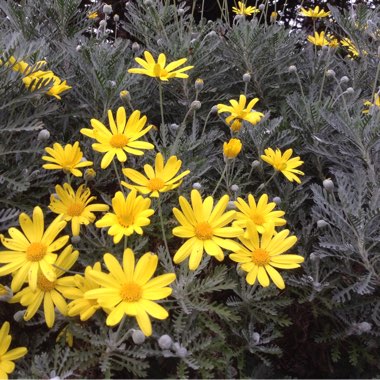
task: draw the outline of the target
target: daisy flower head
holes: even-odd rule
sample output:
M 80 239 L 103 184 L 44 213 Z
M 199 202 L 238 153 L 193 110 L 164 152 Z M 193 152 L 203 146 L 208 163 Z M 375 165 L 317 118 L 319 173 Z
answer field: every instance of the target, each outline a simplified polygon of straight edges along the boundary
M 250 16 L 253 14 L 259 13 L 261 11 L 254 6 L 246 6 L 246 4 L 244 2 L 240 1 L 238 1 L 238 7 L 232 7 L 232 11 L 236 14 L 239 15 Z
M 60 277 L 64 274 L 72 267 L 77 260 L 79 253 L 77 250 L 73 251 L 71 245 L 68 245 L 59 256 L 54 266 L 55 276 L 55 280 L 51 281 L 45 277 L 43 273 L 38 274 L 37 286 L 35 290 L 29 286 L 23 289 L 14 296 L 9 303 L 14 303 L 18 302 L 23 306 L 27 307 L 24 317 L 25 322 L 30 320 L 36 313 L 43 302 L 44 315 L 46 324 L 49 328 L 53 327 L 55 320 L 55 306 L 63 316 L 67 316 L 67 304 L 65 299 L 67 290 L 75 286 L 73 276 L 65 277 Z
M 167 58 L 164 53 L 159 54 L 158 58 L 156 62 L 151 53 L 147 51 L 144 51 L 144 56 L 145 60 L 136 56 L 135 61 L 143 68 L 132 68 L 128 70 L 129 73 L 146 75 L 150 77 L 158 78 L 162 81 L 167 81 L 172 78 L 188 78 L 188 75 L 183 72 L 190 70 L 195 66 L 186 66 L 179 69 L 177 68 L 187 62 L 187 58 L 183 58 L 172 62 L 166 65 Z
M 249 223 L 253 223 L 258 233 L 263 234 L 264 231 L 278 226 L 282 226 L 286 224 L 286 220 L 281 217 L 285 215 L 285 211 L 272 211 L 277 205 L 273 202 L 268 202 L 268 195 L 264 194 L 260 197 L 257 203 L 253 195 L 249 193 L 248 198 L 248 203 L 239 196 L 234 203 L 236 208 L 240 211 L 236 212 L 235 220 L 237 221 L 233 223 L 245 229 Z
M 317 46 L 330 46 L 330 43 L 328 39 L 326 38 L 325 33 L 323 30 L 320 34 L 317 32 L 314 33 L 314 36 L 308 36 L 307 39 L 309 42 Z
M 193 189 L 191 193 L 191 204 L 182 196 L 178 197 L 181 209 L 173 208 L 174 215 L 181 225 L 173 229 L 173 235 L 178 237 L 187 239 L 185 243 L 181 246 L 175 254 L 173 260 L 176 264 L 180 263 L 190 256 L 189 265 L 189 270 L 196 270 L 200 264 L 205 250 L 208 255 L 215 257 L 219 261 L 223 261 L 225 256 L 222 249 L 234 250 L 236 243 L 231 239 L 241 235 L 244 231 L 239 227 L 226 226 L 235 218 L 235 210 L 225 211 L 229 201 L 229 196 L 225 195 L 220 199 L 214 207 L 214 200 L 212 196 L 208 196 L 203 202 L 199 190 Z
M 380 96 L 377 92 L 374 96 L 374 100 L 373 103 L 370 101 L 366 101 L 365 100 L 364 105 L 370 108 L 367 109 L 362 111 L 362 113 L 367 114 L 368 114 L 371 108 L 372 107 L 376 107 L 374 108 L 380 109 Z
M 87 14 L 87 18 L 91 20 L 95 19 L 99 17 L 99 15 L 97 11 L 92 11 L 94 12 L 91 12 Z
M 55 186 L 56 195 L 51 195 L 49 209 L 57 214 L 62 215 L 63 219 L 68 222 L 71 221 L 72 233 L 73 236 L 78 236 L 80 232 L 80 225 L 87 225 L 95 221 L 95 214 L 92 212 L 101 212 L 109 210 L 109 206 L 104 204 L 89 204 L 97 198 L 91 195 L 91 190 L 84 185 L 81 185 L 75 192 L 69 183 L 64 183 L 63 186 L 57 185 Z
M 150 197 L 159 197 L 160 193 L 167 192 L 180 186 L 182 182 L 182 178 L 189 174 L 191 170 L 186 170 L 177 176 L 182 164 L 182 160 L 178 160 L 176 156 L 170 156 L 165 165 L 162 153 L 157 153 L 155 160 L 155 168 L 147 164 L 144 166 L 144 170 L 146 177 L 142 174 L 134 169 L 128 168 L 123 169 L 123 174 L 130 180 L 136 183 L 136 185 L 126 183 L 125 181 L 121 181 L 122 185 L 130 189 L 134 189 L 145 195 L 149 194 Z
M 150 221 L 149 217 L 154 214 L 154 210 L 149 208 L 151 204 L 151 200 L 148 198 L 143 198 L 141 195 L 137 196 L 137 190 L 131 190 L 126 198 L 121 191 L 117 192 L 112 200 L 113 213 L 110 212 L 105 215 L 94 224 L 99 228 L 105 227 L 109 227 L 108 234 L 112 236 L 115 244 L 119 243 L 123 236 L 129 236 L 135 233 L 142 235 L 143 231 L 142 227 L 149 225 Z
M 330 11 L 326 11 L 322 9 L 321 10 L 319 6 L 317 6 L 313 9 L 308 9 L 308 10 L 302 7 L 301 8 L 300 14 L 306 17 L 317 18 L 323 18 L 328 16 L 332 13 Z
M 240 95 L 239 101 L 233 99 L 229 101 L 231 106 L 220 104 L 217 105 L 218 113 L 231 113 L 225 120 L 228 125 L 232 127 L 234 122 L 237 121 L 241 123 L 243 120 L 247 121 L 253 125 L 255 125 L 261 120 L 264 115 L 263 113 L 256 111 L 252 109 L 259 100 L 258 98 L 255 98 L 250 101 L 246 107 L 247 100 L 245 95 Z M 236 125 L 234 128 L 238 130 L 239 129 Z
M 275 152 L 272 148 L 268 148 L 264 150 L 265 155 L 261 155 L 261 159 L 269 164 L 273 166 L 276 171 L 280 171 L 290 182 L 294 181 L 300 184 L 301 182 L 300 178 L 296 175 L 304 175 L 304 173 L 296 168 L 302 165 L 304 162 L 300 160 L 299 156 L 291 158 L 293 152 L 292 148 L 287 150 L 282 154 L 279 148 Z
M 349 56 L 353 58 L 361 56 L 359 50 L 351 40 L 347 37 L 341 40 L 341 45 L 347 48 Z M 364 54 L 367 54 L 365 53 L 367 52 L 363 51 Z
M 240 268 L 247 273 L 246 279 L 247 283 L 251 285 L 255 284 L 256 280 L 264 287 L 269 286 L 270 282 L 269 276 L 279 289 L 285 289 L 285 284 L 280 274 L 275 268 L 288 269 L 298 268 L 304 260 L 302 256 L 291 254 L 282 254 L 295 245 L 298 239 L 294 236 L 289 236 L 289 230 L 283 230 L 274 235 L 274 228 L 265 230 L 261 236 L 260 235 L 252 222 L 247 225 L 248 236 L 239 236 L 242 245 L 231 254 L 229 255 L 230 259 L 240 264 Z
M 10 326 L 9 322 L 5 321 L 2 325 L 0 329 L 0 379 L 8 379 L 8 375 L 14 371 L 15 367 L 14 361 L 26 355 L 28 351 L 26 347 L 19 347 L 9 350 L 10 345 L 13 337 L 9 334 Z
M 9 250 L 4 251 L 0 251 L 0 264 L 6 264 L 0 267 L 0 276 L 13 274 L 11 288 L 13 292 L 18 291 L 27 279 L 33 291 L 37 288 L 38 277 L 41 272 L 49 281 L 55 281 L 56 275 L 53 265 L 57 258 L 56 251 L 60 250 L 67 242 L 70 236 L 66 235 L 57 239 L 57 235 L 63 230 L 67 223 L 63 220 L 61 216 L 56 217 L 46 230 L 44 226 L 44 216 L 41 208 L 37 206 L 33 211 L 33 217 L 31 218 L 25 213 L 20 213 L 19 220 L 21 231 L 14 227 L 7 229 L 11 238 L 6 238 L 0 234 L 2 244 Z
M 147 336 L 152 335 L 152 326 L 149 316 L 162 320 L 168 318 L 168 312 L 160 305 L 153 301 L 160 300 L 167 297 L 172 293 L 172 289 L 168 285 L 174 281 L 177 276 L 173 273 L 168 273 L 152 278 L 158 263 L 158 256 L 149 252 L 144 254 L 135 265 L 135 256 L 132 250 L 128 248 L 124 250 L 122 266 L 114 256 L 108 253 L 104 254 L 104 261 L 106 266 L 110 273 L 106 274 L 98 271 L 91 271 L 90 275 L 100 288 L 87 291 L 84 298 L 91 299 L 95 299 L 103 308 L 111 310 L 106 320 L 107 326 L 113 326 L 119 323 L 125 315 L 135 317 L 138 324 L 143 333 Z
M 79 169 L 90 166 L 94 163 L 90 161 L 83 160 L 83 154 L 79 146 L 79 142 L 77 141 L 72 145 L 68 144 L 63 147 L 60 143 L 53 143 L 53 148 L 49 147 L 46 147 L 45 150 L 50 156 L 44 156 L 41 158 L 45 161 L 50 162 L 43 165 L 42 168 L 49 170 L 63 170 L 66 174 L 70 173 L 76 177 L 82 177 L 82 173 Z
M 240 139 L 235 138 L 231 138 L 228 142 L 224 142 L 223 145 L 223 153 L 225 158 L 228 159 L 233 159 L 237 157 L 240 152 L 242 148 L 242 144 Z
M 74 300 L 68 304 L 68 316 L 72 317 L 79 315 L 81 321 L 85 321 L 92 317 L 97 310 L 101 308 L 96 299 L 88 299 L 84 296 L 87 291 L 100 288 L 100 285 L 94 281 L 90 275 L 90 272 L 93 271 L 101 272 L 101 265 L 98 261 L 93 267 L 87 266 L 84 273 L 84 276 L 78 274 L 74 276 L 75 287 L 71 288 L 66 294 L 66 298 Z
M 145 149 L 153 149 L 154 145 L 148 142 L 138 140 L 143 136 L 152 128 L 151 124 L 144 128 L 147 120 L 146 116 L 141 116 L 141 112 L 137 110 L 133 111 L 127 120 L 127 115 L 124 107 L 119 107 L 116 113 L 116 123 L 111 110 L 108 110 L 109 129 L 97 119 L 91 119 L 91 125 L 94 129 L 83 128 L 79 131 L 85 135 L 96 140 L 98 142 L 91 145 L 93 149 L 101 153 L 105 153 L 101 162 L 101 168 L 106 169 L 111 163 L 115 156 L 122 163 L 127 160 L 127 153 L 135 155 L 143 155 Z

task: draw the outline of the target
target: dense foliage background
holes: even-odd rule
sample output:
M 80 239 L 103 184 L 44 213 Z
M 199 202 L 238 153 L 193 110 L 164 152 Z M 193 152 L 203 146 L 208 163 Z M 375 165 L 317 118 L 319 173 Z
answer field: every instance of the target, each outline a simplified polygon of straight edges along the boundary
M 14 345 L 28 346 L 29 354 L 16 363 L 15 378 L 103 378 L 105 374 L 117 378 L 149 377 L 214 378 L 258 378 L 277 377 L 366 378 L 379 376 L 380 285 L 380 108 L 374 105 L 366 115 L 364 101 L 373 101 L 379 85 L 380 51 L 380 8 L 371 2 L 328 2 L 333 16 L 313 22 L 297 15 L 300 2 L 290 1 L 275 22 L 270 20 L 273 3 L 257 16 L 235 19 L 232 13 L 221 18 L 215 2 L 206 1 L 202 20 L 202 3 L 166 1 L 116 1 L 106 27 L 98 26 L 105 17 L 101 3 L 87 3 L 77 0 L 0 1 L 0 58 L 4 63 L 11 55 L 32 64 L 43 59 L 51 69 L 72 87 L 60 100 L 44 95 L 45 88 L 32 92 L 23 86 L 20 74 L 4 64 L 0 68 L 0 232 L 6 234 L 9 227 L 17 225 L 19 212 L 31 212 L 34 206 L 40 205 L 50 220 L 55 216 L 47 208 L 55 185 L 64 181 L 64 174 L 42 169 L 44 148 L 56 142 L 63 144 L 80 142 L 86 158 L 94 162 L 97 177 L 88 184 L 100 200 L 109 203 L 119 185 L 114 172 L 100 169 L 101 155 L 91 149 L 92 141 L 79 133 L 94 118 L 106 121 L 107 110 L 130 105 L 147 115 L 149 122 L 159 127 L 148 136 L 162 152 L 175 152 L 191 172 L 181 187 L 165 196 L 163 212 L 168 228 L 171 254 L 180 246 L 180 239 L 169 235 L 175 224 L 171 209 L 178 206 L 178 195 L 189 196 L 193 183 L 200 182 L 204 196 L 212 193 L 224 168 L 222 145 L 230 136 L 229 127 L 210 109 L 218 103 L 227 103 L 243 94 L 261 99 L 255 108 L 266 115 L 256 127 L 246 124 L 239 133 L 244 149 L 236 160 L 230 177 L 222 182 L 215 196 L 245 197 L 249 193 L 257 195 L 257 190 L 273 173 L 260 157 L 266 147 L 292 149 L 304 160 L 302 185 L 295 185 L 278 176 L 265 188 L 271 199 L 276 198 L 280 209 L 285 211 L 289 229 L 298 237 L 297 252 L 306 259 L 301 269 L 284 273 L 287 288 L 282 292 L 274 287 L 250 286 L 227 258 L 223 264 L 206 260 L 196 272 L 189 271 L 184 263 L 176 267 L 178 279 L 171 298 L 165 305 L 171 315 L 166 321 L 154 321 L 154 335 L 137 345 L 128 334 L 121 346 L 115 346 L 113 336 L 115 329 L 106 328 L 104 313 L 99 312 L 88 322 L 60 316 L 51 330 L 46 327 L 42 314 L 26 323 L 20 316 L 21 304 L 0 303 L 0 322 L 10 320 Z M 156 56 L 163 51 L 170 61 L 186 57 L 193 67 L 187 80 L 175 79 L 164 85 L 165 124 L 161 125 L 158 87 L 155 79 L 127 73 L 146 49 Z M 81 252 L 76 271 L 101 260 L 105 251 L 121 256 L 122 251 L 105 232 L 90 225 L 73 244 Z M 171 265 L 164 251 L 158 218 L 153 220 L 143 237 L 134 237 L 128 242 L 136 252 L 154 251 L 158 254 L 167 272 Z M 313 34 L 313 27 L 331 32 L 340 39 L 349 37 L 359 52 L 353 57 L 344 46 L 322 48 L 307 42 L 307 35 Z M 130 166 L 139 169 L 155 156 L 147 152 L 143 157 L 127 159 Z M 156 343 L 164 333 L 170 335 L 177 346 L 166 351 Z M 71 348 L 58 336 L 64 327 L 75 337 Z M 195 99 L 201 101 L 201 108 L 186 115 Z M 119 96 L 121 90 L 129 90 L 131 104 Z M 194 81 L 203 78 L 204 89 L 195 91 Z M 176 134 L 185 117 L 186 129 L 181 137 Z M 99 10 L 99 18 L 89 19 L 88 13 Z M 322 185 L 325 179 L 332 179 L 333 188 Z M 50 132 L 48 139 L 38 134 L 44 129 Z M 10 283 L 9 276 L 0 278 L 2 285 Z M 137 327 L 132 319 L 125 330 Z M 244 73 L 250 73 L 250 81 L 243 82 Z M 284 1 L 278 1 L 277 10 L 283 10 Z M 304 7 L 317 5 L 311 1 L 304 1 Z M 233 184 L 239 185 L 237 191 L 230 190 Z

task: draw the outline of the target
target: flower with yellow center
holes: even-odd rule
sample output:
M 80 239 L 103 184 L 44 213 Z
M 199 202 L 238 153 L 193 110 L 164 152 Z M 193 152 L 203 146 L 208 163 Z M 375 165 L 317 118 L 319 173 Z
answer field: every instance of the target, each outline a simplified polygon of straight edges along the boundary
M 135 317 L 140 328 L 146 336 L 152 335 L 152 328 L 149 316 L 162 320 L 168 318 L 168 313 L 162 306 L 152 301 L 160 300 L 167 297 L 172 293 L 172 289 L 167 286 L 175 280 L 176 276 L 174 273 L 168 273 L 152 278 L 158 263 L 158 256 L 149 252 L 144 254 L 135 265 L 135 256 L 132 250 L 128 248 L 124 250 L 122 267 L 114 256 L 108 253 L 104 254 L 104 262 L 110 273 L 106 274 L 95 270 L 90 271 L 90 276 L 101 288 L 90 290 L 85 293 L 85 298 L 90 299 L 95 299 L 103 308 L 111 310 L 106 320 L 107 326 L 113 326 L 119 323 L 125 315 Z
M 246 4 L 241 1 L 238 1 L 238 7 L 232 7 L 232 11 L 236 14 L 239 15 L 250 16 L 253 14 L 255 14 L 260 12 L 261 11 L 254 6 L 246 6 Z
M 143 149 L 153 149 L 154 145 L 145 141 L 138 141 L 138 139 L 145 135 L 151 128 L 151 124 L 144 128 L 147 119 L 146 116 L 141 117 L 140 111 L 135 110 L 128 119 L 124 107 L 119 107 L 116 114 L 116 124 L 111 110 L 108 110 L 109 129 L 97 119 L 91 119 L 91 125 L 93 129 L 84 128 L 80 130 L 81 133 L 94 139 L 98 142 L 91 145 L 94 150 L 105 154 L 101 162 L 101 168 L 104 169 L 108 167 L 112 161 L 115 155 L 120 162 L 124 162 L 128 159 L 126 153 L 137 155 L 144 155 Z
M 240 263 L 240 268 L 247 273 L 246 280 L 248 284 L 252 285 L 257 281 L 264 287 L 269 286 L 270 282 L 269 276 L 279 289 L 285 289 L 285 284 L 280 274 L 275 268 L 288 269 L 298 268 L 304 260 L 302 256 L 291 254 L 282 254 L 293 246 L 297 241 L 296 236 L 289 236 L 289 230 L 283 230 L 274 235 L 274 228 L 265 230 L 261 237 L 258 233 L 253 223 L 248 223 L 247 227 L 248 237 L 239 236 L 242 245 L 233 252 L 235 253 L 229 255 L 230 259 L 236 262 Z
M 6 238 L 0 234 L 2 244 L 9 250 L 0 252 L 0 263 L 7 264 L 0 267 L 0 276 L 13 274 L 11 288 L 13 292 L 18 291 L 27 279 L 30 286 L 33 290 L 37 288 L 37 282 L 40 271 L 50 281 L 55 281 L 56 275 L 53 266 L 58 256 L 53 252 L 60 250 L 67 242 L 70 236 L 66 235 L 56 239 L 57 235 L 63 230 L 67 223 L 60 216 L 56 217 L 44 232 L 44 216 L 41 208 L 37 206 L 33 211 L 33 216 L 32 220 L 26 213 L 20 213 L 19 220 L 22 232 L 18 229 L 13 227 L 7 230 L 11 238 Z
M 282 226 L 286 224 L 286 220 L 281 217 L 285 215 L 285 211 L 272 211 L 277 205 L 273 202 L 268 203 L 268 195 L 264 194 L 260 197 L 257 204 L 253 195 L 249 193 L 248 198 L 248 203 L 238 196 L 237 200 L 234 202 L 237 209 L 241 212 L 236 212 L 236 221 L 234 224 L 243 228 L 247 228 L 248 223 L 253 222 L 254 226 L 261 235 L 265 230 L 273 228 L 273 226 Z
M 28 351 L 26 347 L 19 347 L 8 350 L 12 341 L 12 337 L 9 333 L 10 326 L 9 322 L 4 322 L 0 329 L 0 379 L 8 379 L 8 375 L 14 371 L 15 367 L 14 361 L 24 356 Z
M 182 178 L 189 174 L 191 170 L 186 170 L 177 176 L 177 174 L 181 167 L 182 161 L 178 160 L 176 156 L 170 156 L 165 165 L 162 153 L 157 153 L 155 160 L 155 165 L 154 169 L 151 165 L 146 164 L 144 167 L 146 177 L 134 169 L 127 168 L 123 169 L 123 172 L 126 177 L 138 185 L 132 185 L 122 181 L 121 184 L 130 189 L 134 189 L 145 195 L 150 193 L 150 197 L 159 197 L 159 193 L 167 192 L 176 188 L 182 183 Z
M 351 40 L 347 37 L 341 40 L 341 45 L 347 48 L 349 56 L 353 58 L 361 56 L 359 50 Z M 363 51 L 364 55 L 369 54 L 366 51 Z
M 183 58 L 172 62 L 167 65 L 166 64 L 167 57 L 164 53 L 159 54 L 158 58 L 156 62 L 151 53 L 147 51 L 144 51 L 145 60 L 136 56 L 135 61 L 143 67 L 141 68 L 132 68 L 128 70 L 129 73 L 146 75 L 152 77 L 158 78 L 162 81 L 167 81 L 172 78 L 188 78 L 188 75 L 183 72 L 190 70 L 195 66 L 187 66 L 177 70 L 177 68 L 187 62 L 187 58 Z
M 63 219 L 68 222 L 71 221 L 72 232 L 73 236 L 78 236 L 80 232 L 80 225 L 82 224 L 87 225 L 95 221 L 95 215 L 93 212 L 109 211 L 109 206 L 104 204 L 88 204 L 97 198 L 91 195 L 90 189 L 83 185 L 80 186 L 76 192 L 73 189 L 70 184 L 66 183 L 62 186 L 58 185 L 55 186 L 56 195 L 51 195 L 49 208 L 56 214 L 62 215 Z
M 300 14 L 306 17 L 317 18 L 323 18 L 328 16 L 332 13 L 329 11 L 325 11 L 318 6 L 317 6 L 313 9 L 308 9 L 308 10 L 302 7 L 301 8 Z
M 101 272 L 101 265 L 98 261 L 93 267 L 87 266 L 84 273 L 84 277 L 78 274 L 74 276 L 75 287 L 71 288 L 65 295 L 68 299 L 73 299 L 68 305 L 68 315 L 72 317 L 79 315 L 81 321 L 85 321 L 92 317 L 93 314 L 101 307 L 98 303 L 96 299 L 88 299 L 84 296 L 87 291 L 95 289 L 99 289 L 100 285 L 94 281 L 90 275 L 90 272 L 93 271 Z
M 53 170 L 63 170 L 66 174 L 70 173 L 77 177 L 82 177 L 82 172 L 78 169 L 89 166 L 93 164 L 91 161 L 83 160 L 83 154 L 79 146 L 79 142 L 75 142 L 74 145 L 68 144 L 63 147 L 60 143 L 54 143 L 53 148 L 49 147 L 46 147 L 45 150 L 51 156 L 43 156 L 42 159 L 50 163 L 42 165 L 44 169 Z
M 154 214 L 154 210 L 149 208 L 151 204 L 151 200 L 148 198 L 144 198 L 141 196 L 136 196 L 137 192 L 134 189 L 130 191 L 126 199 L 121 191 L 117 192 L 112 200 L 112 205 L 114 213 L 108 213 L 95 223 L 96 227 L 100 228 L 105 227 L 109 227 L 108 234 L 112 236 L 115 244 L 119 242 L 125 236 L 129 236 L 136 232 L 142 236 L 143 232 L 142 227 L 149 225 L 150 221 L 149 217 Z
M 297 175 L 304 175 L 304 173 L 296 168 L 302 165 L 304 162 L 300 160 L 299 156 L 291 158 L 293 151 L 294 150 L 290 149 L 286 150 L 283 155 L 279 149 L 275 151 L 271 148 L 264 149 L 265 155 L 261 155 L 261 159 L 269 164 L 273 166 L 276 171 L 280 171 L 290 182 L 294 181 L 301 184 L 301 181 Z
M 22 74 L 27 75 L 32 71 L 36 71 L 38 70 L 48 62 L 44 61 L 39 61 L 34 64 L 35 65 L 30 65 L 26 62 L 21 60 L 19 62 L 14 56 L 10 56 L 8 60 L 5 63 L 6 66 L 11 66 L 12 70 L 19 72 Z M 0 65 L 4 64 L 3 63 L 1 59 L 0 60 Z
M 242 148 L 242 144 L 240 140 L 236 138 L 231 138 L 228 142 L 224 142 L 223 147 L 223 153 L 225 158 L 229 159 L 233 159 L 237 157 L 237 156 L 240 152 Z
M 314 36 L 310 36 L 310 34 L 307 38 L 308 41 L 317 46 L 330 46 L 330 43 L 328 39 L 326 38 L 325 33 L 323 30 L 320 34 L 317 32 L 314 33 Z
M 189 263 L 190 270 L 196 270 L 201 262 L 204 250 L 209 255 L 214 257 L 219 261 L 224 260 L 224 254 L 222 249 L 234 250 L 236 243 L 230 238 L 235 238 L 243 233 L 243 229 L 239 227 L 225 227 L 234 219 L 236 212 L 233 210 L 226 212 L 225 211 L 229 201 L 229 196 L 225 195 L 220 199 L 214 207 L 214 200 L 212 196 L 208 196 L 203 202 L 200 193 L 194 189 L 191 193 L 191 201 L 192 205 L 182 196 L 179 197 L 179 201 L 182 211 L 176 208 L 173 208 L 174 215 L 181 225 L 173 229 L 173 235 L 182 238 L 188 239 L 177 251 L 173 259 L 176 264 L 180 263 L 190 256 Z
M 239 131 L 240 127 L 234 126 L 234 122 L 237 121 L 241 123 L 243 120 L 247 121 L 253 125 L 255 125 L 260 121 L 264 114 L 256 111 L 252 109 L 259 100 L 258 98 L 255 98 L 250 101 L 246 107 L 247 100 L 245 95 L 240 95 L 239 102 L 233 99 L 229 101 L 231 106 L 220 104 L 217 105 L 218 113 L 231 113 L 225 120 L 227 124 L 235 127 L 233 128 Z
M 95 19 L 99 17 L 99 15 L 97 11 L 93 11 L 95 12 L 89 12 L 91 13 L 87 14 L 87 18 L 91 20 Z
M 26 321 L 30 320 L 36 313 L 43 302 L 44 312 L 46 324 L 49 328 L 53 327 L 55 320 L 55 306 L 63 316 L 67 316 L 67 304 L 64 297 L 66 297 L 65 293 L 75 286 L 73 276 L 65 277 L 60 277 L 72 267 L 77 260 L 79 253 L 77 250 L 73 251 L 71 245 L 68 245 L 59 256 L 54 266 L 55 280 L 51 281 L 45 277 L 43 273 L 38 273 L 37 288 L 33 289 L 29 286 L 23 289 L 14 296 L 10 301 L 10 303 L 14 303 L 18 302 L 23 306 L 27 307 L 24 317 L 25 322 Z
M 380 109 L 380 98 L 379 94 L 375 94 L 373 103 L 370 101 L 366 101 L 365 100 L 364 105 L 370 108 L 362 111 L 362 113 L 367 114 L 369 113 L 371 107 L 375 107 L 379 109 Z
M 335 48 L 339 47 L 339 41 L 333 34 L 329 33 L 330 34 L 327 34 L 326 38 L 328 42 L 330 47 Z

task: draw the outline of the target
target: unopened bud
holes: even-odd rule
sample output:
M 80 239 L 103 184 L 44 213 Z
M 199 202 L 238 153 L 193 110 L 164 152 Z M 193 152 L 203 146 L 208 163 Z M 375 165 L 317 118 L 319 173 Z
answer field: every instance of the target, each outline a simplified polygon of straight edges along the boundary
M 143 2 L 144 6 L 145 6 L 149 7 L 153 5 L 153 4 L 152 0 L 144 0 L 144 4 Z
M 71 238 L 71 242 L 74 244 L 78 244 L 81 240 L 80 236 L 78 235 L 76 236 L 72 236 Z
M 50 132 L 46 129 L 42 129 L 39 133 L 37 139 L 39 141 L 45 141 L 49 139 L 50 137 Z
M 174 131 L 178 130 L 179 126 L 178 124 L 174 123 L 173 122 L 170 126 L 170 130 L 171 129 Z
M 320 259 L 319 255 L 315 254 L 317 253 L 312 252 L 309 257 L 311 261 L 315 262 L 316 261 Z
M 178 16 L 183 16 L 185 12 L 184 9 L 180 8 L 180 10 L 179 8 L 177 12 Z
M 250 73 L 246 72 L 248 73 L 243 74 L 243 77 L 242 78 L 244 83 L 249 83 L 251 81 L 251 77 Z
M 349 82 L 349 78 L 347 76 L 343 76 L 342 78 L 341 76 L 340 83 L 348 83 Z
M 255 331 L 252 335 L 252 339 L 255 344 L 258 344 L 260 340 L 260 334 L 256 332 Z
M 330 69 L 326 71 L 326 76 L 329 77 L 335 77 L 336 74 L 334 70 Z
M 197 100 L 195 100 L 191 103 L 190 108 L 193 110 L 199 110 L 201 107 L 201 102 Z
M 129 91 L 125 90 L 121 90 L 123 91 L 120 91 L 119 95 L 120 99 L 124 101 L 124 100 L 127 101 L 131 100 L 131 97 Z
M 218 110 L 218 108 L 215 104 L 211 109 L 210 111 L 212 114 L 216 114 Z
M 233 201 L 229 201 L 227 205 L 227 209 L 230 210 L 235 210 L 236 208 L 235 202 Z
M 119 22 L 120 18 L 118 14 L 115 14 L 113 18 L 113 19 L 115 22 Z
M 91 181 L 96 177 L 96 173 L 94 169 L 90 168 L 88 169 L 86 169 L 84 173 L 84 177 L 85 181 Z
M 353 88 L 352 87 L 348 87 L 346 90 L 346 93 L 350 95 L 354 94 L 355 92 Z
M 25 314 L 26 310 L 20 310 L 16 312 L 13 317 L 14 320 L 19 323 L 20 322 L 21 322 Z
M 132 47 L 132 51 L 136 53 L 137 52 L 140 50 L 140 46 L 137 42 L 133 42 Z
M 273 202 L 277 205 L 281 204 L 281 200 L 282 201 L 280 197 L 277 196 L 273 198 Z
M 328 51 L 329 47 L 328 45 L 323 45 L 321 49 L 324 53 L 325 52 Z
M 270 16 L 270 21 L 271 23 L 275 23 L 278 16 L 278 13 L 275 11 L 273 11 Z
M 164 334 L 166 335 L 162 335 L 158 340 L 158 344 L 161 349 L 166 350 L 171 348 L 173 341 L 172 343 L 172 338 L 168 335 Z
M 240 189 L 238 185 L 234 184 L 232 185 L 231 185 L 230 189 L 232 190 L 230 191 L 237 192 L 240 190 Z
M 322 289 L 322 284 L 320 282 L 316 281 L 315 280 L 312 284 L 314 289 L 316 292 L 320 292 Z
M 319 228 L 323 228 L 329 225 L 330 224 L 325 221 L 326 220 L 321 219 L 317 221 L 317 227 Z
M 179 347 L 179 348 L 176 352 L 178 356 L 178 357 L 182 358 L 186 357 L 188 352 L 186 348 L 184 347 Z
M 260 4 L 258 7 L 260 11 L 266 10 L 265 9 L 265 4 Z
M 198 190 L 199 190 L 203 187 L 202 186 L 199 182 L 195 182 L 194 184 L 193 182 L 192 188 Z
M 164 40 L 161 38 L 160 37 L 157 41 L 157 45 L 161 47 L 164 46 Z
M 197 78 L 199 79 L 196 79 L 195 84 L 195 88 L 197 91 L 201 91 L 204 87 L 204 82 L 201 78 Z
M 112 88 L 116 87 L 116 82 L 112 80 L 109 80 L 108 83 L 108 85 Z
M 330 179 L 325 179 L 323 182 L 323 187 L 324 187 L 326 191 L 331 192 L 334 190 L 334 184 L 332 180 Z
M 144 333 L 140 330 L 134 330 L 132 334 L 132 339 L 135 344 L 140 345 L 144 343 L 145 341 L 145 337 Z
M 288 67 L 288 71 L 289 73 L 293 73 L 297 72 L 297 67 L 294 65 L 292 65 Z
M 106 28 L 107 24 L 107 21 L 106 20 L 102 20 L 99 22 L 99 26 L 102 28 Z
M 217 33 L 214 31 L 210 31 L 207 35 L 207 37 L 213 38 L 217 36 Z
M 105 4 L 103 7 L 103 13 L 108 15 L 112 13 L 113 10 L 111 5 Z
M 260 162 L 258 160 L 254 160 L 251 165 L 254 169 L 259 167 L 260 166 Z
M 81 45 L 77 45 L 76 47 L 76 51 L 79 52 L 82 48 L 82 46 Z
M 370 323 L 366 322 L 361 322 L 357 324 L 357 328 L 362 332 L 364 333 L 368 332 L 372 329 L 372 325 Z

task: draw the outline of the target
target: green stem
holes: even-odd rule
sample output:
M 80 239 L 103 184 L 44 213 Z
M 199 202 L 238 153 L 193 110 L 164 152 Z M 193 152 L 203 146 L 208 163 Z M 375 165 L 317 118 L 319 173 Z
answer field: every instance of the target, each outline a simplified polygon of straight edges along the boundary
M 372 97 L 371 101 L 374 101 L 374 95 L 375 97 L 377 83 L 380 71 L 380 60 L 379 61 L 379 62 L 377 66 L 377 69 L 374 82 L 372 92 Z M 380 57 L 378 58 L 380 59 Z
M 221 183 L 224 178 L 228 168 L 229 164 L 229 160 L 227 158 L 225 161 L 225 166 L 218 182 L 212 194 L 211 193 L 212 198 L 215 194 Z
M 112 160 L 116 176 L 117 177 L 120 188 L 124 196 L 125 196 L 125 193 L 124 188 L 121 184 L 121 180 L 120 175 L 118 171 L 117 166 L 114 158 L 113 160 Z
M 174 268 L 170 254 L 170 253 L 166 236 L 165 226 L 163 216 L 161 203 L 161 199 L 159 196 L 158 201 L 158 212 L 160 220 L 161 227 L 163 240 L 164 242 L 165 248 L 168 258 L 168 262 L 170 262 L 172 271 L 174 274 Z
M 257 196 L 261 190 L 267 187 L 267 186 L 273 179 L 277 174 L 278 172 L 279 171 L 275 170 L 271 177 L 264 183 L 260 185 L 257 189 L 255 193 L 255 196 Z

